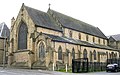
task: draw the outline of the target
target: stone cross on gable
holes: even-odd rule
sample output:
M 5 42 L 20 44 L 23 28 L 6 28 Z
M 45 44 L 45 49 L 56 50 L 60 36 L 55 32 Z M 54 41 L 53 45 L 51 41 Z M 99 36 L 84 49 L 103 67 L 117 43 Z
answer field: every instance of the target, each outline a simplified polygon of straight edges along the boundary
M 50 10 L 50 5 L 51 5 L 49 2 L 49 8 Z

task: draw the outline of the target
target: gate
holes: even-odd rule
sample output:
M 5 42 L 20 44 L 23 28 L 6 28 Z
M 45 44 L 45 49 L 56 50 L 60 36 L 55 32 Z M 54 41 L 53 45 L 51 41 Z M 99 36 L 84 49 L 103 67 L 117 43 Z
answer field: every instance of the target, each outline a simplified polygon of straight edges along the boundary
M 75 73 L 88 72 L 88 58 L 79 58 L 77 59 L 73 59 L 72 62 L 72 72 Z

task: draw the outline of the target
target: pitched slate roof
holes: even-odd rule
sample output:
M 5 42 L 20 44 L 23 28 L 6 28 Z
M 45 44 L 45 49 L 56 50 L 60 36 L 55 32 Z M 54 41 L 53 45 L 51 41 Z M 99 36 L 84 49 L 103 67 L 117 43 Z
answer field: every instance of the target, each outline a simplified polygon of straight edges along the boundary
M 38 26 L 43 27 L 59 31 L 63 32 L 62 31 L 61 27 L 57 25 L 57 24 L 53 18 L 49 13 L 50 10 L 56 17 L 62 25 L 64 27 L 68 28 L 82 32 L 92 35 L 96 36 L 106 39 L 108 38 L 103 34 L 99 28 L 93 26 L 83 22 L 75 19 L 66 15 L 60 13 L 53 10 L 49 9 L 47 13 L 41 11 L 30 7 L 24 5 L 24 6 L 28 13 L 31 18 L 37 27 Z
M 108 37 L 110 38 L 111 37 L 115 39 L 116 41 L 120 41 L 120 34 L 116 34 L 118 35 L 112 35 Z
M 47 28 L 59 31 L 62 31 L 60 27 L 58 26 L 57 25 L 53 19 L 49 16 L 50 15 L 46 13 L 36 9 L 26 6 L 24 6 L 26 9 L 29 15 L 32 19 L 36 26 L 44 27 Z
M 105 49 L 114 50 L 118 50 L 113 48 L 112 48 L 108 46 L 96 44 L 95 43 L 91 43 L 84 41 L 74 39 L 62 36 L 57 36 L 49 34 L 47 34 L 43 33 L 43 34 L 48 36 L 48 37 L 52 39 L 52 41 L 59 42 L 67 43 L 79 45 L 84 46 L 98 48 Z
M 9 29 L 5 23 L 4 22 L 0 24 L 0 37 L 5 37 L 9 37 L 10 36 L 10 32 Z M 6 32 L 6 36 L 5 35 L 5 30 Z
M 53 15 L 57 16 L 56 17 L 63 26 L 64 27 L 76 30 L 82 32 L 90 34 L 96 36 L 106 39 L 108 38 L 101 32 L 101 30 L 97 27 L 95 27 L 86 23 L 81 21 L 68 16 L 58 12 L 50 9 L 51 10 L 48 10 L 49 15 L 50 13 L 50 11 Z

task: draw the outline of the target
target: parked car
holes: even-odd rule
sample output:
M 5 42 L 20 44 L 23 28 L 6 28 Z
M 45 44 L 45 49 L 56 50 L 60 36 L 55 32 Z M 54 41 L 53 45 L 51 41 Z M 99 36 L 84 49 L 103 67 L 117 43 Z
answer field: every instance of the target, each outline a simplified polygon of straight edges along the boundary
M 106 68 L 106 72 L 110 71 L 113 72 L 118 72 L 119 71 L 119 67 L 118 64 L 108 64 Z

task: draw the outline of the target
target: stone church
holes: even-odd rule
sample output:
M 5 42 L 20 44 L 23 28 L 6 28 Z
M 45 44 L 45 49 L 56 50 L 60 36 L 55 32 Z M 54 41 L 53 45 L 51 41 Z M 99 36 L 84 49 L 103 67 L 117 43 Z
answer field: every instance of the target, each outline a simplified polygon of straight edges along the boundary
M 8 62 L 9 66 L 25 67 L 32 68 L 43 68 L 52 69 L 53 67 L 56 68 L 60 68 L 60 66 L 65 66 L 66 63 L 69 66 L 67 67 L 71 67 L 72 63 L 72 59 L 83 58 L 88 58 L 90 62 L 106 62 L 106 59 L 111 58 L 118 58 L 119 56 L 117 49 L 112 48 L 108 46 L 108 40 L 107 38 L 98 27 L 94 27 L 94 26 L 88 24 L 76 19 L 53 10 L 49 8 L 47 12 L 44 12 L 27 6 L 23 4 L 20 9 L 20 10 L 16 19 L 13 17 L 11 20 L 10 40 L 10 44 L 8 56 Z
M 119 54 L 120 52 L 120 34 L 115 34 L 117 35 L 112 35 L 108 36 L 108 41 L 109 39 L 108 44 L 110 47 L 115 48 L 119 50 Z M 120 55 L 119 56 L 120 58 Z
M 3 22 L 4 23 L 0 23 L 0 66 L 3 65 L 3 61 L 5 63 L 7 63 L 7 55 L 9 43 L 8 44 L 9 40 L 10 33 L 9 29 L 5 23 Z M 3 52 L 6 51 L 6 54 Z M 4 56 L 5 56 L 5 57 L 4 58 Z

